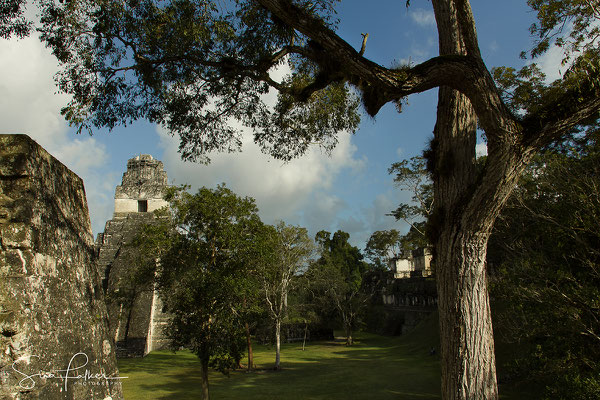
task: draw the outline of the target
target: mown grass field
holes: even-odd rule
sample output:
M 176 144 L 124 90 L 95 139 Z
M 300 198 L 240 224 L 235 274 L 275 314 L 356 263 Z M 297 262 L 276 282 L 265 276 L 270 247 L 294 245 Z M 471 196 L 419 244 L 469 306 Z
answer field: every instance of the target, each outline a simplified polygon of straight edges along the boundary
M 341 341 L 308 343 L 303 352 L 301 343 L 283 344 L 282 349 L 282 370 L 277 372 L 272 370 L 274 363 L 274 350 L 268 346 L 255 346 L 255 362 L 258 368 L 256 372 L 234 371 L 228 377 L 216 372 L 210 373 L 211 400 L 253 400 L 311 400 L 361 399 L 368 400 L 401 399 L 440 399 L 440 376 L 439 355 L 430 355 L 431 346 L 439 349 L 435 322 L 427 321 L 408 335 L 397 337 L 389 337 L 360 333 L 354 346 L 348 347 Z M 123 380 L 125 400 L 199 399 L 200 395 L 199 364 L 196 356 L 186 351 L 177 352 L 159 351 L 150 354 L 142 359 L 119 360 L 120 375 L 129 377 Z M 502 399 L 532 398 L 519 396 L 519 391 L 509 387 Z

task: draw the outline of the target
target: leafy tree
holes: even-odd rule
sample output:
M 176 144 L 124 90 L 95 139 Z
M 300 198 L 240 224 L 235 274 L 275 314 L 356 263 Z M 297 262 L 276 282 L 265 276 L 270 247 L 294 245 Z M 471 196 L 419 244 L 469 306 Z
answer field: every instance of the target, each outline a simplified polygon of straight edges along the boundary
M 13 34 L 20 38 L 27 36 L 30 32 L 31 28 L 31 22 L 26 20 L 24 16 L 24 12 L 26 0 L 0 0 L 0 38 L 5 39 L 9 39 Z
M 497 398 L 494 351 L 485 265 L 487 244 L 495 221 L 519 177 L 536 152 L 558 138 L 597 119 L 600 106 L 598 70 L 598 15 L 594 0 L 528 0 L 540 21 L 531 28 L 539 40 L 530 56 L 539 56 L 553 43 L 563 47 L 571 65 L 561 81 L 528 87 L 536 73 L 505 85 L 496 84 L 479 51 L 474 19 L 469 0 L 432 0 L 439 36 L 439 55 L 420 64 L 386 68 L 365 57 L 366 35 L 361 49 L 355 49 L 335 34 L 334 0 L 240 0 L 224 4 L 207 0 L 127 1 L 83 0 L 58 3 L 44 0 L 42 36 L 64 67 L 58 79 L 60 90 L 72 94 L 72 101 L 63 111 L 69 121 L 81 128 L 97 126 L 110 127 L 140 118 L 163 124 L 181 139 L 180 148 L 183 158 L 206 160 L 207 151 L 233 151 L 241 147 L 240 132 L 227 122 L 235 118 L 255 130 L 255 141 L 276 157 L 287 159 L 300 155 L 314 142 L 330 150 L 337 142 L 336 133 L 358 127 L 357 107 L 361 102 L 372 117 L 387 103 L 395 103 L 400 110 L 406 96 L 439 87 L 437 121 L 427 159 L 435 190 L 429 241 L 434 244 L 440 316 L 442 375 L 442 392 L 446 398 Z M 483 169 L 476 168 L 475 146 L 477 125 L 486 133 L 489 154 Z M 279 82 L 272 79 L 268 70 L 286 63 L 293 73 Z M 279 92 L 278 104 L 270 110 L 259 97 L 271 87 Z M 525 101 L 527 107 L 518 107 L 514 100 Z
M 319 231 L 316 236 L 316 241 L 320 249 L 321 257 L 313 263 L 305 274 L 308 280 L 313 297 L 313 301 L 321 311 L 327 313 L 332 307 L 341 320 L 346 336 L 346 345 L 353 345 L 353 332 L 360 321 L 361 314 L 364 310 L 370 297 L 363 289 L 363 277 L 368 268 L 359 249 L 348 242 L 349 234 L 342 231 L 338 231 L 332 235 L 325 231 Z
M 391 230 L 377 231 L 373 233 L 367 242 L 365 249 L 365 254 L 375 265 L 379 269 L 384 271 L 387 267 L 388 262 L 391 258 L 400 256 L 402 250 L 401 237 L 400 233 L 394 229 Z
M 410 228 L 407 234 L 403 235 L 400 239 L 400 245 L 403 252 L 407 253 L 418 248 L 429 246 L 428 237 L 434 237 L 436 232 L 427 232 L 427 219 L 432 215 L 434 208 L 434 190 L 431 178 L 431 174 L 427 168 L 427 159 L 423 157 L 418 156 L 395 163 L 388 169 L 388 173 L 395 174 L 394 181 L 397 186 L 412 193 L 412 204 L 401 203 L 391 214 L 398 220 L 402 220 L 409 224 Z M 426 155 L 430 156 L 430 150 L 426 150 Z M 432 223 L 429 227 L 435 229 Z
M 201 366 L 201 378 L 203 399 L 209 399 L 208 368 L 212 366 L 223 372 L 238 366 L 245 346 L 243 320 L 240 312 L 247 273 L 244 267 L 253 247 L 254 233 L 261 225 L 253 199 L 239 197 L 224 186 L 219 186 L 214 191 L 203 187 L 194 196 L 180 189 L 171 189 L 165 197 L 170 203 L 171 212 L 167 239 L 162 247 L 156 274 L 160 294 L 168 313 L 172 316 L 166 332 L 174 348 L 186 347 L 199 357 Z M 154 237 L 153 242 L 164 240 L 162 234 L 158 239 Z
M 263 295 L 270 315 L 275 325 L 276 352 L 275 369 L 280 370 L 281 325 L 287 313 L 288 303 L 288 296 L 295 276 L 301 269 L 306 267 L 314 250 L 314 245 L 305 228 L 286 225 L 281 221 L 271 232 L 270 252 L 273 256 L 269 262 L 263 264 L 261 271 Z
M 496 270 L 493 294 L 504 303 L 499 319 L 500 328 L 509 341 L 522 343 L 513 369 L 526 377 L 540 380 L 548 386 L 547 399 L 591 399 L 600 397 L 600 235 L 597 227 L 600 216 L 600 138 L 597 133 L 582 143 L 571 141 L 557 148 L 551 149 L 536 158 L 519 182 L 500 218 L 490 241 L 489 264 Z
M 396 210 L 392 211 L 392 215 L 398 220 L 403 220 L 424 237 L 425 233 L 423 228 L 423 224 L 415 221 L 422 220 L 432 214 L 434 208 L 433 195 L 433 187 L 430 174 L 427 170 L 426 165 L 426 159 L 423 157 L 413 157 L 410 159 L 394 163 L 388 170 L 388 174 L 395 174 L 394 183 L 399 187 L 412 193 L 412 199 L 413 205 L 401 204 Z
M 258 275 L 259 267 L 263 254 L 263 250 L 261 247 L 265 244 L 261 239 L 261 233 L 263 229 L 259 225 L 254 234 L 252 249 L 244 254 L 244 270 L 247 274 L 245 279 L 241 282 L 239 294 L 242 302 L 238 305 L 238 312 L 243 323 L 245 332 L 247 349 L 247 370 L 251 371 L 255 368 L 254 359 L 252 336 L 253 331 L 261 321 L 267 318 L 263 302 L 263 297 L 260 288 L 261 283 Z

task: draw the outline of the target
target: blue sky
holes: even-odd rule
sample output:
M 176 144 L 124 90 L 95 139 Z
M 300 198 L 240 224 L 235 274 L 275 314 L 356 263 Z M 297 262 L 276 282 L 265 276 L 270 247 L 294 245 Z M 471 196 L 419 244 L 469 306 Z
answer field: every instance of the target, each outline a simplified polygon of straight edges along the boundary
M 386 170 L 393 162 L 420 154 L 431 136 L 435 121 L 437 91 L 411 96 L 401 115 L 389 104 L 374 119 L 365 116 L 355 135 L 341 134 L 339 145 L 330 157 L 315 148 L 306 157 L 284 164 L 265 156 L 248 139 L 242 154 L 214 155 L 210 166 L 181 162 L 177 153 L 177 141 L 161 128 L 142 121 L 127 127 L 95 132 L 93 136 L 77 135 L 66 125 L 58 110 L 69 100 L 65 95 L 57 94 L 52 77 L 57 67 L 51 55 L 34 37 L 23 40 L 0 41 L 0 133 L 27 133 L 84 179 L 94 235 L 103 230 L 105 222 L 112 217 L 115 186 L 119 184 L 128 159 L 140 153 L 150 154 L 164 162 L 170 181 L 177 184 L 188 183 L 195 188 L 202 186 L 213 187 L 222 182 L 240 195 L 255 197 L 264 222 L 273 223 L 280 219 L 307 227 L 313 236 L 321 228 L 332 232 L 339 229 L 349 232 L 353 243 L 361 248 L 374 230 L 395 228 L 406 232 L 407 226 L 386 215 L 402 201 L 407 201 L 411 195 L 396 188 Z M 362 41 L 361 33 L 369 33 L 365 56 L 385 66 L 401 63 L 419 63 L 437 54 L 437 36 L 430 0 L 412 0 L 408 11 L 403 0 L 387 1 L 380 0 L 367 5 L 360 1 L 343 1 L 338 8 L 339 35 L 358 50 Z M 489 67 L 505 65 L 519 66 L 524 62 L 518 58 L 519 52 L 532 46 L 527 29 L 535 17 L 523 0 L 473 0 L 481 51 Z M 551 52 L 539 62 L 550 77 L 558 78 L 557 53 Z

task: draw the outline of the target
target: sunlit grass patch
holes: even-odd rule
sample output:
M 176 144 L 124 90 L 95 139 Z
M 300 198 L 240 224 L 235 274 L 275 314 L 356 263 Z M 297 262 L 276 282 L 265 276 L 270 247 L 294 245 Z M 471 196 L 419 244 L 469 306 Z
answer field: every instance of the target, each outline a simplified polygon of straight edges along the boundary
M 408 337 L 386 337 L 368 334 L 360 334 L 355 345 L 347 348 L 342 341 L 308 343 L 304 352 L 300 343 L 282 345 L 282 371 L 274 372 L 274 350 L 268 346 L 256 345 L 255 350 L 255 362 L 258 368 L 256 372 L 234 371 L 228 377 L 212 371 L 210 378 L 212 399 L 239 399 L 256 400 L 283 399 L 289 400 L 321 399 L 440 399 L 439 386 L 440 373 L 438 356 L 432 356 L 422 347 L 416 348 Z M 200 394 L 199 363 L 194 355 L 186 351 L 175 352 L 162 351 L 152 353 L 143 359 L 119 360 L 121 375 L 130 377 L 123 382 L 126 400 L 149 399 L 198 399 Z

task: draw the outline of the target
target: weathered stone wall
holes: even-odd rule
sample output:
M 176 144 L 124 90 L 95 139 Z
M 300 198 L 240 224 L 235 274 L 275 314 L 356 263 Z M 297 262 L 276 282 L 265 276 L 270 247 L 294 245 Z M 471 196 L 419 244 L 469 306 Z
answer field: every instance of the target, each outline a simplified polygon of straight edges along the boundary
M 432 256 L 431 249 L 427 248 L 420 248 L 415 250 L 414 250 L 406 257 L 400 257 L 402 258 L 395 257 L 390 259 L 388 265 L 390 269 L 394 272 L 394 279 L 401 279 L 415 277 L 428 277 L 433 275 L 432 260 Z
M 382 334 L 397 335 L 404 334 L 415 328 L 418 323 L 437 309 L 437 293 L 435 280 L 431 277 L 426 278 L 420 277 L 400 278 L 402 279 L 393 278 L 394 273 L 389 271 L 386 285 L 383 289 L 381 295 L 382 304 L 373 304 L 367 315 L 367 327 L 369 331 Z
M 122 184 L 116 187 L 115 196 L 115 215 L 127 213 L 138 212 L 138 207 L 139 201 L 144 201 L 148 204 L 145 212 L 152 212 L 169 204 L 163 200 L 164 190 L 167 185 L 167 175 L 164 169 L 163 163 L 146 154 L 143 154 L 128 160 L 127 169 L 122 178 Z
M 0 399 L 78 399 L 122 399 L 120 379 L 104 379 L 118 377 L 114 347 L 108 331 L 108 319 L 98 272 L 94 264 L 93 240 L 83 181 L 28 137 L 23 135 L 0 135 L 0 380 Z
M 154 294 L 151 287 L 136 284 L 132 279 L 131 253 L 136 251 L 126 245 L 135 237 L 143 225 L 153 223 L 155 218 L 153 213 L 133 213 L 116 217 L 107 222 L 103 233 L 98 237 L 99 255 L 98 265 L 103 275 L 103 285 L 106 291 L 110 331 L 117 345 L 117 357 L 141 357 L 151 350 L 148 338 L 151 328 L 152 306 Z

